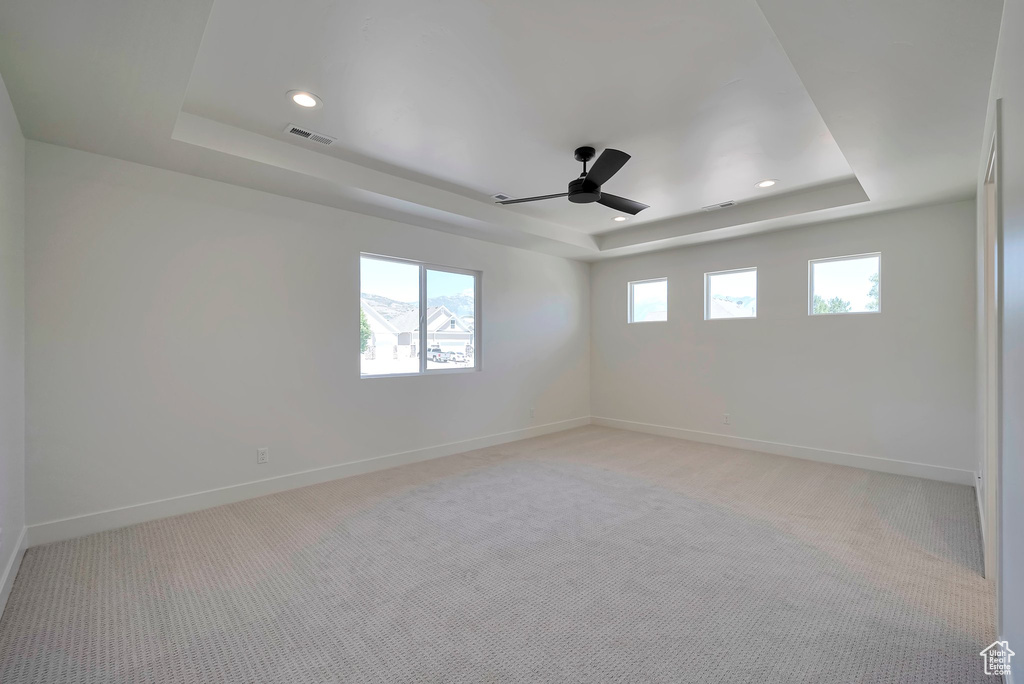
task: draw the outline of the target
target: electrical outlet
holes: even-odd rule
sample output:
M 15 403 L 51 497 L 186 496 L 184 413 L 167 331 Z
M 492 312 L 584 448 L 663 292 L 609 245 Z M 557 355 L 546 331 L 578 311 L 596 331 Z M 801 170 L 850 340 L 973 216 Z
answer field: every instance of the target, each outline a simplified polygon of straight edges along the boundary
M 264 464 L 268 463 L 269 459 L 269 449 L 265 447 L 263 448 L 257 448 L 257 464 Z
M 729 413 L 724 413 L 723 416 L 723 424 L 728 425 L 732 424 L 731 423 L 731 418 Z

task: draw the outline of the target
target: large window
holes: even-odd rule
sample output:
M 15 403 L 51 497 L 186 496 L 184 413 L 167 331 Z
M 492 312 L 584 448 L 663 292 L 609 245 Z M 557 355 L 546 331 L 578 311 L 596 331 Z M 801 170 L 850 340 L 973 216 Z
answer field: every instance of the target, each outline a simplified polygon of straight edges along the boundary
M 360 255 L 360 370 L 363 377 L 473 370 L 479 368 L 478 330 L 480 273 L 375 255 Z
M 667 278 L 662 278 L 628 282 L 628 323 L 667 321 Z
M 880 267 L 880 253 L 858 255 L 814 260 L 809 262 L 809 315 L 879 312 L 881 300 Z
M 724 271 L 705 273 L 705 320 L 745 318 L 755 318 L 757 309 L 757 268 L 746 268 Z

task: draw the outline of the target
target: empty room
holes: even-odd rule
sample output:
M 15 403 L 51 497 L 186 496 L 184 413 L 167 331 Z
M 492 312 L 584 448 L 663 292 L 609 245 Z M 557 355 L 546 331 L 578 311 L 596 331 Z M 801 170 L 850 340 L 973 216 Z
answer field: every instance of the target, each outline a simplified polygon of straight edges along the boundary
M 1024 683 L 1024 517 L 1024 0 L 641 0 L 629 3 L 525 0 L 0 0 L 0 680 L 3 684 L 654 683 Z

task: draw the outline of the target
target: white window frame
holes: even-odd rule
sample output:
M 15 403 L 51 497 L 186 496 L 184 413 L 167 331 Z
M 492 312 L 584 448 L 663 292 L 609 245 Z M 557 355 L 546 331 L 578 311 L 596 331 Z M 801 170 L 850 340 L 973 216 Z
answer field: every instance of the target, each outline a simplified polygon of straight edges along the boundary
M 871 314 L 881 313 L 882 309 L 882 255 L 880 251 L 858 254 L 808 260 L 808 281 L 807 310 L 809 316 L 825 316 Z M 878 286 L 879 290 L 878 303 L 878 309 L 871 311 L 860 311 L 815 313 L 813 309 L 814 289 L 814 265 L 820 263 L 860 259 L 878 257 L 878 273 L 879 277 Z
M 366 375 L 361 373 L 361 366 L 357 369 L 360 379 L 381 379 L 469 373 L 477 372 L 482 369 L 483 357 L 481 346 L 482 271 L 453 267 L 405 258 L 366 252 L 362 252 L 358 255 L 359 261 L 357 271 L 358 275 L 357 296 L 361 298 L 361 258 L 368 258 L 417 266 L 419 270 L 419 308 L 420 316 L 418 342 L 419 371 L 413 373 L 382 374 Z M 426 342 L 427 338 L 426 322 L 427 310 L 427 279 L 426 275 L 428 270 L 474 276 L 474 329 L 473 336 L 474 368 L 431 369 L 427 368 Z
M 668 276 L 662 277 L 651 278 L 627 282 L 627 324 L 652 323 L 665 323 L 668 319 Z M 640 321 L 634 320 L 633 313 L 633 290 L 635 285 L 650 283 L 664 281 L 666 284 L 666 295 L 665 299 L 666 307 L 666 319 L 663 321 Z
M 757 320 L 758 314 L 759 304 L 755 304 L 754 316 L 732 317 L 723 317 L 713 318 L 709 317 L 710 311 L 710 279 L 712 276 L 751 271 L 755 272 L 755 302 L 758 302 L 759 292 L 759 278 L 757 274 L 758 270 L 757 266 L 714 271 L 704 273 L 704 321 L 728 321 Z

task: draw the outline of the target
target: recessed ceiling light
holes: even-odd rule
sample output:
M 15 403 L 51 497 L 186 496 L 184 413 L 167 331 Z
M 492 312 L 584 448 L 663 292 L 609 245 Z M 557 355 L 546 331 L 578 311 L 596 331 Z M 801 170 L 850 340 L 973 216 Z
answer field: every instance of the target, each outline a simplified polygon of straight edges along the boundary
M 613 220 L 617 222 L 622 222 L 627 220 L 625 216 L 618 216 L 613 219 Z
M 307 91 L 296 90 L 292 90 L 287 92 L 287 97 L 294 103 L 302 107 L 310 109 L 317 109 L 322 107 L 322 102 L 319 97 Z
M 774 186 L 778 182 L 777 179 L 765 179 L 755 184 L 755 187 L 760 188 L 766 188 Z

